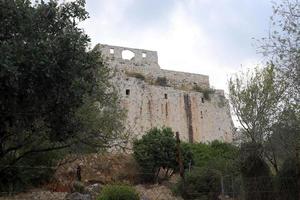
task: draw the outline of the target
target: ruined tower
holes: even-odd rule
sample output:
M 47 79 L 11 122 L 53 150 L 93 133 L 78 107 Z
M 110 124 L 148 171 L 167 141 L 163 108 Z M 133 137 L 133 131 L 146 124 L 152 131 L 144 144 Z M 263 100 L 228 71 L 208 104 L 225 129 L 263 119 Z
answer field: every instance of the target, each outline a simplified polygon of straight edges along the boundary
M 100 44 L 95 47 L 101 52 L 104 58 L 111 68 L 115 70 L 116 74 L 113 81 L 118 90 L 121 95 L 121 104 L 127 111 L 127 117 L 126 128 L 136 136 L 139 137 L 152 127 L 158 127 L 167 126 L 180 133 L 180 137 L 185 141 L 194 142 L 205 142 L 217 139 L 223 141 L 232 142 L 232 135 L 233 125 L 230 113 L 228 101 L 225 97 L 223 90 L 210 90 L 209 77 L 204 75 L 173 71 L 161 69 L 158 63 L 157 52 L 153 51 Z M 126 53 L 129 57 L 125 58 Z

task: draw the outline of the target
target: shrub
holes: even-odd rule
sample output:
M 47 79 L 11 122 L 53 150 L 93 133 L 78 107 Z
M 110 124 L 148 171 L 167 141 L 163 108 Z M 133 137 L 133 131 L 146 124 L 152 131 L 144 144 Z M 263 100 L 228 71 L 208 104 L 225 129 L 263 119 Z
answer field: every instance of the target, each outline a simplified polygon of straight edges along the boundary
M 133 187 L 124 185 L 108 185 L 103 188 L 101 193 L 97 199 L 98 200 L 140 200 L 139 195 Z
M 211 88 L 203 88 L 197 85 L 194 85 L 193 88 L 194 91 L 198 92 L 203 93 L 203 97 L 207 100 L 210 100 L 210 94 L 214 94 L 215 92 L 215 90 Z
M 297 177 L 298 179 L 300 178 L 299 169 L 297 171 L 297 160 L 294 158 L 289 158 L 284 161 L 284 162 L 278 174 L 277 175 L 277 190 L 279 194 L 280 198 L 280 200 L 298 200 L 299 198 L 299 185 L 297 185 Z
M 263 159 L 258 145 L 254 143 L 244 144 L 241 149 L 242 155 L 242 159 L 240 164 L 245 194 L 245 200 L 269 200 L 274 199 L 273 194 L 274 191 L 273 186 L 272 179 L 269 167 Z M 242 153 L 246 151 L 249 152 Z
M 176 159 L 176 141 L 172 129 L 165 127 L 161 129 L 155 128 L 151 129 L 139 140 L 134 141 L 133 145 L 134 157 L 141 168 L 142 172 L 142 179 L 147 182 L 157 181 L 159 175 L 160 169 L 165 169 L 165 178 L 169 177 L 178 169 L 178 165 Z M 189 161 L 192 161 L 192 155 L 189 151 L 188 147 L 184 148 L 181 148 L 185 151 L 182 154 L 185 165 L 187 167 Z
M 133 77 L 144 81 L 146 79 L 144 75 L 140 73 L 136 72 L 127 72 L 126 70 L 126 75 L 130 77 Z
M 166 77 L 157 77 L 156 82 L 155 80 L 155 84 L 162 86 L 168 86 L 167 82 L 168 84 L 168 82 Z
M 236 162 L 238 155 L 238 149 L 234 145 L 227 143 L 222 142 L 215 140 L 215 141 L 205 144 L 207 143 L 195 143 L 191 144 L 191 143 L 184 144 L 184 145 L 189 146 L 190 151 L 192 152 L 194 164 L 197 167 L 204 167 L 209 165 L 215 169 L 216 169 L 223 172 L 224 173 L 231 174 L 238 171 L 238 167 L 236 163 L 238 162 Z
M 193 170 L 185 175 L 185 180 L 180 180 L 177 185 L 175 191 L 176 193 L 180 195 L 185 199 L 198 199 L 213 200 L 217 199 L 221 192 L 221 187 L 220 172 L 216 170 L 211 169 L 207 167 L 203 168 L 202 168 L 195 170 Z
M 85 187 L 83 183 L 79 181 L 75 181 L 73 184 L 71 189 L 72 193 L 75 192 L 81 193 L 85 193 L 86 191 L 85 192 Z

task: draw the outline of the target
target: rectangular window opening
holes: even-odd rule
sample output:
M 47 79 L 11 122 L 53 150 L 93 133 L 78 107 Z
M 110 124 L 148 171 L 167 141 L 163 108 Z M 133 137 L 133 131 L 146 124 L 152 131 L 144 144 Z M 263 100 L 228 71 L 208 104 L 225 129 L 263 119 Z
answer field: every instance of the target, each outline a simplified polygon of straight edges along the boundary
M 110 50 L 110 54 L 114 54 L 114 49 L 112 47 Z
M 202 96 L 201 101 L 203 104 L 204 102 L 204 98 Z
M 167 99 L 168 99 L 168 95 L 166 94 L 164 94 L 164 98 Z
M 126 89 L 126 95 L 129 96 L 130 94 L 130 90 L 128 89 Z

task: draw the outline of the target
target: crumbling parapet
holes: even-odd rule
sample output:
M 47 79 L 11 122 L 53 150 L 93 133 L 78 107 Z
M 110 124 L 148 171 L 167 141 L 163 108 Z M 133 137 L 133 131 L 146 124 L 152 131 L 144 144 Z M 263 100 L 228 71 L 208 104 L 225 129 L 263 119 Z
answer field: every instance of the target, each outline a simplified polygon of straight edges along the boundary
M 101 44 L 100 43 L 98 47 L 104 56 L 108 58 L 110 62 L 114 62 L 114 61 L 119 63 L 135 65 L 147 67 L 147 68 L 160 69 L 158 62 L 158 59 L 157 52 L 148 50 L 132 48 L 116 46 Z M 130 53 L 131 52 L 133 56 L 133 57 L 128 59 L 123 57 L 126 55 L 126 53 Z
M 139 73 L 147 78 L 155 80 L 157 78 L 166 78 L 170 86 L 183 89 L 187 89 L 191 90 L 194 86 L 198 86 L 204 88 L 209 88 L 209 77 L 206 75 L 175 71 L 169 70 L 160 69 L 158 62 L 158 57 L 156 51 L 152 51 L 141 49 L 132 48 L 116 46 L 102 44 L 98 44 L 97 47 L 102 53 L 103 57 L 105 58 L 108 63 L 110 67 L 113 67 L 128 73 Z M 131 59 L 127 59 L 123 58 L 122 53 L 126 51 L 129 51 L 133 53 L 133 57 Z

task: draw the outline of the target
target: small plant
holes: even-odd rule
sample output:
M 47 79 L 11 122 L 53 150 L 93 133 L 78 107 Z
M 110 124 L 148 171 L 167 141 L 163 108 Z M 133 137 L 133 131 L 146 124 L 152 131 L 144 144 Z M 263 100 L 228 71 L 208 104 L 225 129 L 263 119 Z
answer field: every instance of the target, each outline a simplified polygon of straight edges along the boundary
M 135 189 L 131 186 L 123 185 L 108 185 L 104 187 L 101 193 L 98 197 L 97 200 L 140 200 L 139 195 Z
M 85 188 L 83 183 L 79 181 L 75 181 L 73 184 L 72 188 L 72 192 L 85 193 Z
M 210 94 L 214 94 L 215 92 L 215 90 L 211 88 L 203 88 L 197 85 L 194 85 L 193 88 L 194 91 L 198 92 L 203 93 L 203 97 L 207 100 L 210 100 Z
M 136 78 L 144 81 L 146 79 L 144 75 L 140 73 L 136 72 L 129 72 L 127 71 L 125 72 L 127 76 Z
M 157 77 L 156 81 L 155 82 L 156 85 L 164 86 L 168 86 L 167 82 L 168 84 L 168 82 L 166 77 Z
M 226 104 L 226 100 L 224 96 L 219 96 L 219 100 L 218 105 L 220 108 L 224 107 Z

